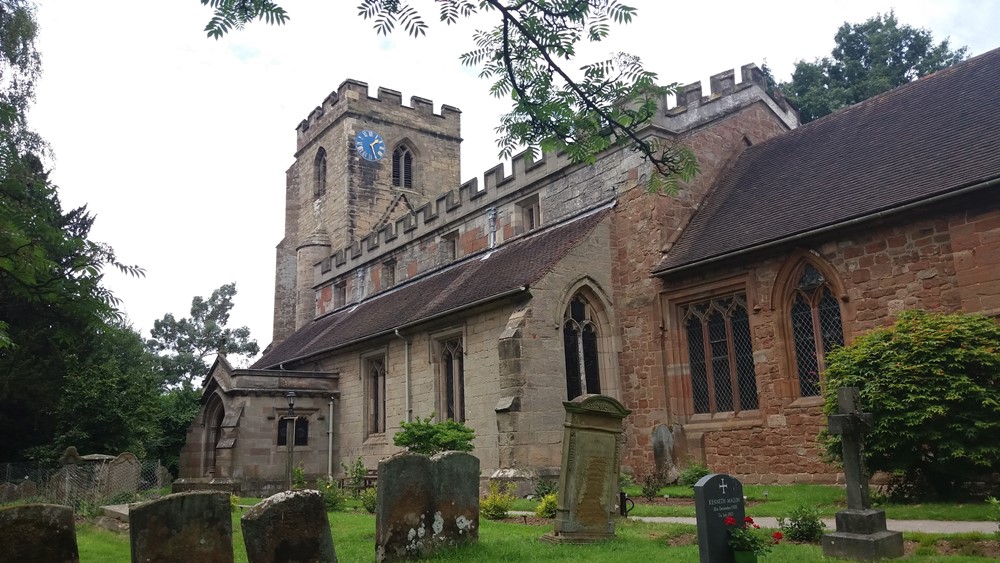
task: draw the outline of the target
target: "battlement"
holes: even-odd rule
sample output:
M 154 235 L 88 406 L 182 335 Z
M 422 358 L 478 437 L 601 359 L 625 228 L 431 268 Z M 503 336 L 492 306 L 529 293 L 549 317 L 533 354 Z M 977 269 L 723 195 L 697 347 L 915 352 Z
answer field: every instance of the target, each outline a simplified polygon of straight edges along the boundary
M 309 144 L 329 126 L 347 114 L 378 119 L 391 113 L 396 121 L 404 120 L 418 127 L 427 129 L 437 134 L 459 138 L 461 109 L 448 105 L 442 105 L 440 114 L 433 113 L 433 101 L 416 96 L 411 96 L 408 106 L 403 104 L 402 94 L 398 91 L 382 87 L 378 88 L 376 97 L 370 97 L 368 83 L 347 78 L 335 91 L 331 93 L 296 126 L 297 138 L 297 151 Z M 407 115 L 400 116 L 399 112 L 406 112 Z

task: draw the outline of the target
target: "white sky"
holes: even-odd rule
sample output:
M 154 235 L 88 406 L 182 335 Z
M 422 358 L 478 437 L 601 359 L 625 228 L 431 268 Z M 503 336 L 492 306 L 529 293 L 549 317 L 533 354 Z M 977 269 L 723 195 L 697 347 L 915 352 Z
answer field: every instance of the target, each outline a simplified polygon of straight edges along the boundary
M 134 326 L 145 333 L 167 312 L 187 317 L 192 296 L 207 296 L 222 284 L 235 281 L 238 289 L 230 326 L 247 325 L 263 349 L 271 340 L 275 246 L 283 235 L 284 173 L 293 160 L 296 125 L 347 77 L 367 82 L 372 96 L 380 86 L 402 91 L 404 101 L 415 95 L 463 110 L 463 181 L 481 174 L 497 162 L 493 130 L 506 105 L 489 97 L 488 83 L 460 64 L 457 55 L 472 48 L 470 25 L 450 29 L 437 22 L 436 6 L 428 0 L 413 0 L 432 27 L 427 37 L 379 36 L 357 14 L 357 0 L 280 0 L 292 18 L 285 27 L 256 24 L 218 41 L 207 39 L 202 29 L 212 14 L 196 0 L 37 0 L 43 72 L 29 123 L 50 142 L 55 154 L 52 175 L 65 209 L 84 204 L 98 217 L 90 238 L 112 245 L 121 261 L 146 268 L 147 277 L 136 279 L 109 272 L 106 283 L 121 300 Z M 966 44 L 975 55 L 1000 46 L 1000 3 L 993 0 L 788 2 L 631 0 L 640 13 L 632 25 L 613 29 L 611 39 L 572 69 L 617 50 L 636 54 L 665 82 L 706 82 L 711 74 L 752 62 L 769 64 L 779 80 L 789 78 L 794 61 L 830 55 L 835 30 L 845 21 L 857 23 L 894 7 L 900 22 L 932 30 L 937 41 L 950 37 L 953 48 Z

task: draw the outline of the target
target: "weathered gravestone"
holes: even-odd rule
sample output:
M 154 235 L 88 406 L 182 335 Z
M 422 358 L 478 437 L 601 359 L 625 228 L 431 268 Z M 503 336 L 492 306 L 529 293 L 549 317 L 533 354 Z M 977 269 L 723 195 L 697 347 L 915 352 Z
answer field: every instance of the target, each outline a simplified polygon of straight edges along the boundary
M 74 517 L 72 509 L 66 506 L 43 504 L 33 504 L 0 508 L 0 563 L 19 563 L 34 562 L 57 563 L 79 563 L 79 557 L 75 534 Z
M 710 474 L 700 479 L 694 486 L 699 556 L 700 563 L 734 563 L 733 553 L 728 543 L 730 529 L 725 524 L 725 518 L 732 516 L 737 523 L 743 523 L 745 516 L 745 506 L 742 483 L 734 477 L 724 474 Z
M 233 563 L 233 557 L 230 494 L 221 492 L 198 491 L 173 494 L 131 507 L 129 513 L 131 548 L 132 563 Z
M 887 530 L 885 511 L 871 509 L 868 479 L 864 466 L 863 445 L 863 435 L 872 427 L 872 414 L 859 412 L 859 389 L 851 387 L 837 389 L 838 414 L 829 417 L 829 433 L 842 436 L 843 462 L 847 492 L 848 509 L 835 514 L 836 532 L 824 535 L 821 540 L 824 556 L 858 560 L 873 560 L 903 556 L 903 540 L 901 532 Z
M 327 513 L 320 492 L 312 490 L 282 492 L 267 498 L 247 511 L 240 520 L 249 563 L 336 563 L 337 559 Z
M 676 462 L 677 457 L 675 450 L 678 444 L 683 442 L 683 438 L 678 439 L 677 434 L 683 435 L 682 427 L 678 425 L 659 424 L 652 430 L 652 443 L 656 472 L 663 476 L 664 483 L 675 483 L 681 474 Z
M 420 454 L 402 452 L 379 462 L 377 495 L 375 548 L 377 561 L 395 561 L 414 558 L 431 553 L 439 547 L 453 546 L 478 541 L 479 515 L 479 487 L 480 465 L 478 458 L 463 452 L 444 452 L 429 458 Z
M 583 395 L 563 403 L 566 411 L 562 461 L 557 498 L 557 509 L 553 532 L 542 536 L 542 541 L 554 543 L 587 543 L 611 539 L 615 536 L 616 503 L 619 486 L 620 463 L 624 418 L 631 412 L 615 399 L 602 395 Z
M 99 477 L 102 494 L 106 497 L 111 497 L 123 493 L 133 494 L 137 492 L 141 468 L 141 464 L 136 456 L 129 452 L 124 452 L 116 457 L 109 463 L 103 466 L 100 470 Z

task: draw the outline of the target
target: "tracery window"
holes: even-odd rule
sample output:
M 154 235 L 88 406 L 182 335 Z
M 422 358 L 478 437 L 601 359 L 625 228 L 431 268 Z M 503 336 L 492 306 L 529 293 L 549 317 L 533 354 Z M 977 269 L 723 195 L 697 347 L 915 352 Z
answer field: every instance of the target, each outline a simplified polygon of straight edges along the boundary
M 464 354 L 461 336 L 440 342 L 440 387 L 441 391 L 440 402 L 442 406 L 441 412 L 445 413 L 446 419 L 464 422 L 465 418 L 464 360 Z
M 571 400 L 582 394 L 600 393 L 601 389 L 598 346 L 599 328 L 594 317 L 593 309 L 582 295 L 577 293 L 570 302 L 564 314 L 563 324 L 567 390 L 567 397 Z
M 745 294 L 737 293 L 707 301 L 688 305 L 683 308 L 683 321 L 687 342 L 694 410 L 695 414 L 712 414 L 722 412 L 735 412 L 758 409 L 758 397 L 750 330 Z
M 365 388 L 367 399 L 367 435 L 385 433 L 386 381 L 386 364 L 384 354 L 376 357 L 369 357 L 364 360 L 366 374 L 365 379 Z
M 327 188 L 327 157 L 325 149 L 321 147 L 317 152 L 314 162 L 314 197 L 320 197 L 326 194 Z
M 400 145 L 393 151 L 392 160 L 392 185 L 395 187 L 408 188 L 412 188 L 413 182 L 413 152 L 405 145 Z
M 307 417 L 295 417 L 294 423 L 294 446 L 308 446 L 308 427 L 309 425 Z M 290 418 L 281 417 L 279 421 L 277 443 L 278 446 L 287 446 L 288 431 L 294 421 Z
M 825 357 L 832 347 L 844 345 L 844 340 L 840 307 L 827 281 L 818 269 L 806 262 L 802 267 L 793 293 L 790 311 L 792 332 L 794 339 L 795 364 L 799 383 L 799 396 L 818 396 L 822 391 L 820 375 L 826 367 Z

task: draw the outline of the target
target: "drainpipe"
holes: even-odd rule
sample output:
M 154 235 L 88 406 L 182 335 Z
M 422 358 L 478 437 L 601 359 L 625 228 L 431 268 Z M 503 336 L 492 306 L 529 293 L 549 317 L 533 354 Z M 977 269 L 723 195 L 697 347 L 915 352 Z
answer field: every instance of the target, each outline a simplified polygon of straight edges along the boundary
M 405 404 L 406 422 L 411 422 L 412 416 L 411 397 L 410 374 L 410 353 L 411 341 L 400 333 L 399 328 L 394 331 L 397 337 L 404 341 L 405 345 L 404 366 L 404 382 Z
M 332 396 L 331 396 L 328 403 L 328 432 L 327 430 L 328 438 L 328 464 L 327 481 L 328 483 L 332 481 L 333 456 L 333 406 L 334 401 Z

